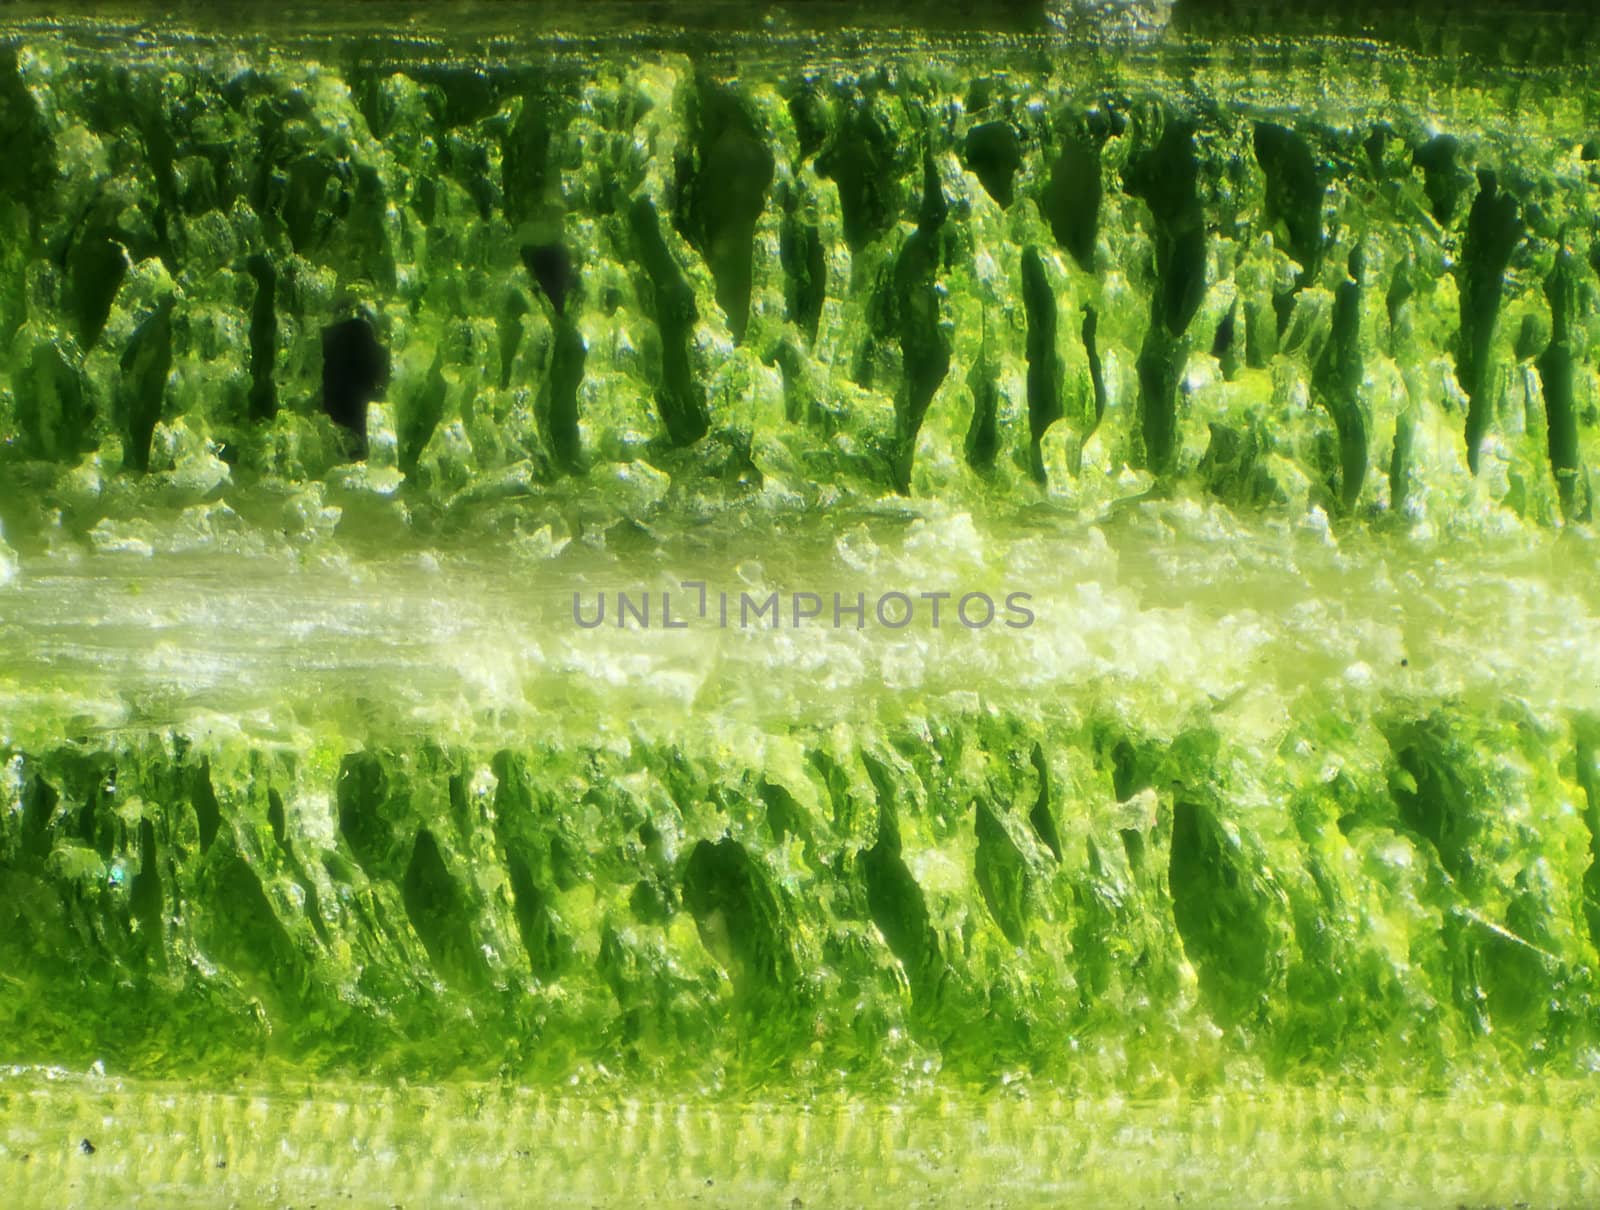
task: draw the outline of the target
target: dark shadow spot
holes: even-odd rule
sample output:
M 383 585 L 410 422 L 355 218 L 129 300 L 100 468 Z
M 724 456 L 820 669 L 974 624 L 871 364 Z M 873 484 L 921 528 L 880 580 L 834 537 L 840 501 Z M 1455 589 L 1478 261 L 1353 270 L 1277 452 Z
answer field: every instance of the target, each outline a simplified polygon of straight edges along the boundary
M 80 345 L 86 350 L 94 345 L 102 331 L 128 267 L 128 255 L 110 231 L 96 227 L 74 243 L 67 255 L 67 269 Z
M 642 196 L 630 208 L 629 221 L 635 244 L 649 283 L 653 313 L 660 333 L 662 364 L 656 395 L 658 410 L 672 445 L 684 446 L 702 439 L 710 428 L 704 388 L 693 375 L 690 353 L 693 328 L 699 316 L 693 292 L 665 242 L 655 204 Z
M 755 232 L 774 173 L 774 157 L 738 95 L 700 76 L 691 97 L 689 120 L 694 156 L 677 164 L 677 177 L 680 201 L 678 227 L 704 258 L 715 283 L 717 299 L 736 343 L 742 341 L 747 323 L 752 283 Z
M 1142 871 L 1145 853 L 1145 842 L 1141 832 L 1131 828 L 1119 829 L 1119 835 L 1131 870 L 1136 874 Z
M 154 430 L 162 416 L 168 379 L 172 364 L 172 302 L 169 298 L 136 329 L 121 358 L 118 393 L 129 439 L 127 459 L 130 466 L 141 472 L 147 470 Z
M 507 862 L 514 899 L 514 909 L 518 930 L 533 973 L 544 980 L 560 975 L 567 965 L 572 951 L 571 943 L 562 933 L 549 898 L 534 882 L 527 863 L 514 854 Z
M 483 957 L 474 944 L 469 919 L 470 907 L 461 888 L 450 874 L 435 839 L 428 829 L 418 832 L 401 888 L 406 912 L 438 971 L 448 979 L 471 985 L 482 983 Z
M 382 811 L 388 792 L 388 780 L 380 759 L 368 753 L 352 753 L 344 758 L 336 785 L 336 794 L 340 832 L 360 865 L 374 876 L 385 870 L 394 848 L 394 836 L 389 822 Z
M 700 841 L 690 855 L 683 881 L 683 902 L 694 917 L 708 950 L 729 966 L 735 985 L 741 996 L 776 997 L 796 978 L 794 959 L 785 940 L 778 902 L 768 882 L 744 848 L 729 837 L 716 842 Z
M 1047 429 L 1064 414 L 1060 395 L 1062 372 L 1057 346 L 1057 301 L 1037 249 L 1029 246 L 1022 256 L 1022 293 L 1027 325 L 1025 349 L 1028 365 L 1026 384 L 1029 412 L 1030 468 L 1034 478 L 1041 483 L 1046 479 L 1042 458 L 1042 438 Z
M 559 316 L 564 316 L 567 297 L 577 287 L 578 279 L 572 256 L 563 243 L 524 246 L 521 250 L 521 257 L 526 268 Z
M 1521 210 L 1516 198 L 1500 190 L 1493 172 L 1479 173 L 1480 190 L 1469 214 L 1457 278 L 1460 288 L 1460 331 L 1456 373 L 1469 402 L 1465 436 L 1470 470 L 1477 473 L 1481 441 L 1487 432 L 1494 409 L 1491 368 L 1491 352 L 1511 256 L 1523 235 Z
M 193 773 L 191 800 L 196 812 L 202 854 L 209 850 L 219 831 L 221 819 L 221 810 L 211 781 L 209 761 L 204 761 Z
M 784 216 L 780 229 L 780 260 L 784 273 L 786 312 L 788 319 L 799 326 L 812 342 L 816 339 L 827 286 L 825 252 L 817 223 L 803 215 L 798 198 L 798 190 L 791 187 L 783 191 Z
M 936 276 L 939 265 L 940 231 L 947 215 L 947 206 L 931 152 L 924 155 L 924 192 L 918 226 L 903 246 L 894 266 L 894 299 L 905 380 L 905 395 L 897 401 L 897 432 L 896 485 L 901 493 L 909 492 L 916 439 L 934 395 L 949 372 L 952 351 L 949 333 L 940 321 L 941 311 Z
M 1449 135 L 1438 135 L 1413 150 L 1413 162 L 1424 174 L 1424 191 L 1429 200 L 1434 218 L 1443 226 L 1448 227 L 1453 220 L 1461 197 L 1471 185 L 1472 177 L 1459 163 L 1460 144 L 1458 139 Z
M 329 326 L 322 331 L 323 372 L 322 377 L 322 408 L 336 424 L 352 433 L 356 459 L 365 459 L 367 446 L 366 415 L 368 405 L 381 397 L 388 381 L 390 364 L 388 352 L 380 343 L 370 322 L 365 317 L 355 316 Z
M 847 106 L 831 145 L 816 160 L 817 173 L 834 181 L 838 190 L 845 239 L 853 253 L 887 233 L 897 217 L 899 180 L 905 168 L 900 141 L 865 103 Z
M 965 440 L 965 453 L 968 464 L 976 471 L 990 471 L 994 466 L 999 450 L 998 416 L 1000 397 L 996 371 L 988 359 L 980 353 L 968 375 L 968 386 L 973 399 L 973 412 Z
M 273 833 L 274 839 L 279 846 L 286 849 L 288 845 L 286 813 L 282 798 L 275 789 L 268 789 L 268 821 Z
M 1551 333 L 1549 343 L 1537 360 L 1547 415 L 1548 453 L 1564 516 L 1569 520 L 1588 520 L 1590 505 L 1579 493 L 1581 457 L 1577 410 L 1576 379 L 1577 358 L 1574 351 L 1572 328 L 1580 309 L 1580 287 L 1570 251 L 1562 250 L 1544 285 L 1551 310 Z
M 1028 911 L 1029 876 L 1025 860 L 989 804 L 979 800 L 975 805 L 975 832 L 976 838 L 975 875 L 978 886 L 991 915 L 1011 944 L 1018 946 L 1024 944 Z
M 1097 426 L 1103 417 L 1107 405 L 1108 395 L 1098 343 L 1098 316 L 1092 304 L 1084 304 L 1081 333 L 1090 374 L 1095 413 L 1094 418 Z
M 1048 763 L 1040 745 L 1035 745 L 1032 755 L 1032 763 L 1039 780 L 1039 792 L 1029 817 L 1032 826 L 1036 834 L 1058 862 L 1062 859 L 1063 848 L 1057 825 L 1051 807 L 1051 790 Z
M 1042 208 L 1056 240 L 1085 271 L 1092 272 L 1102 195 L 1099 147 L 1080 136 L 1068 138 L 1051 165 L 1049 178 L 1042 198 Z
M 1009 207 L 1014 199 L 1014 177 L 1022 162 L 1021 144 L 1015 129 L 1009 122 L 995 121 L 974 126 L 968 133 L 964 147 L 964 156 L 967 167 L 976 175 L 986 191 L 1001 207 Z
M 1272 953 L 1272 936 L 1233 847 L 1210 809 L 1182 800 L 1175 803 L 1169 874 L 1174 920 L 1188 957 L 1195 966 L 1205 1000 L 1221 1025 L 1230 1026 L 1251 1018 L 1260 1007 L 1270 981 L 1268 962 Z

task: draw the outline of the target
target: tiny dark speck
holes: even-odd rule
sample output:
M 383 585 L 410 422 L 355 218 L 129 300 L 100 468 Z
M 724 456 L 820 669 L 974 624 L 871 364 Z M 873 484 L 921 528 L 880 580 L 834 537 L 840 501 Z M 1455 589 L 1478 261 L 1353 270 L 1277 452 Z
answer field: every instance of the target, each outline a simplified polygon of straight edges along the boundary
M 1409 667 L 1409 660 L 1406 658 L 1402 658 L 1400 662 L 1402 667 Z
M 89 1139 L 85 1138 L 81 1140 L 79 1147 L 82 1154 L 87 1155 L 95 1154 L 96 1148 Z
M 218 1169 L 226 1169 L 227 1165 L 226 1160 L 218 1160 L 214 1166 Z
M 709 1187 L 714 1185 L 714 1181 L 713 1178 L 706 1178 L 705 1184 Z

